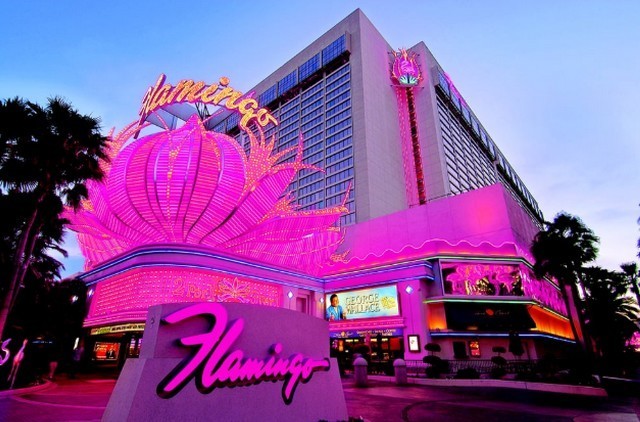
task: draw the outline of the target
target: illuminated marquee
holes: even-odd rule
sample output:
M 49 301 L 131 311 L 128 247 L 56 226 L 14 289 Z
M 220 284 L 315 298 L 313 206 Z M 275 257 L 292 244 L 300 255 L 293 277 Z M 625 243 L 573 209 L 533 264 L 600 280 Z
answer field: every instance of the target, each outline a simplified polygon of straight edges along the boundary
M 95 328 L 90 329 L 90 335 L 99 335 L 115 333 L 130 332 L 143 331 L 145 323 L 131 323 L 129 324 L 122 324 L 103 327 Z
M 344 234 L 337 226 L 341 215 L 348 211 L 344 203 L 318 210 L 297 210 L 292 195 L 287 193 L 287 188 L 301 169 L 318 170 L 304 163 L 302 143 L 275 153 L 275 138 L 266 139 L 263 132 L 246 131 L 250 144 L 250 151 L 248 155 L 235 139 L 223 134 L 207 131 L 198 116 L 192 116 L 181 128 L 159 132 L 129 143 L 136 130 L 134 126 L 111 138 L 108 150 L 110 161 L 100 162 L 106 176 L 102 182 L 87 182 L 88 196 L 78 211 L 68 208 L 64 216 L 70 220 L 70 229 L 77 232 L 80 247 L 85 258 L 85 269 L 90 269 L 101 263 L 142 245 L 157 244 L 187 244 L 303 271 L 319 271 L 342 241 Z M 280 162 L 282 158 L 293 152 L 294 159 Z
M 179 303 L 199 301 L 209 301 L 247 303 L 278 307 L 282 306 L 282 290 L 281 286 L 232 275 L 207 269 L 155 266 L 157 267 L 134 269 L 112 277 L 99 283 L 96 287 L 84 326 L 102 325 L 125 320 L 134 321 L 144 321 L 149 306 L 165 303 Z
M 189 79 L 182 80 L 174 86 L 165 82 L 166 76 L 161 74 L 153 87 L 149 87 L 143 99 L 142 106 L 139 112 L 140 118 L 139 125 L 153 112 L 158 109 L 171 104 L 187 102 L 192 103 L 196 102 L 218 106 L 223 106 L 229 110 L 237 110 L 242 116 L 239 124 L 241 128 L 245 128 L 252 121 L 263 127 L 271 123 L 278 126 L 278 122 L 272 114 L 265 108 L 260 108 L 256 100 L 229 86 L 229 79 L 225 77 L 219 78 L 219 83 L 207 85 L 203 81 L 196 82 Z
M 397 285 L 391 285 L 382 287 L 338 292 L 334 292 L 338 297 L 339 303 L 347 313 L 347 319 L 356 319 L 399 315 L 399 310 L 397 290 Z M 325 302 L 327 306 L 331 306 L 330 298 L 333 293 L 326 295 Z
M 528 268 L 522 268 L 518 265 L 509 264 L 448 263 L 444 262 L 441 267 L 445 294 L 473 296 L 528 296 L 550 309 L 562 315 L 567 315 L 566 308 L 559 289 L 547 281 L 537 279 Z

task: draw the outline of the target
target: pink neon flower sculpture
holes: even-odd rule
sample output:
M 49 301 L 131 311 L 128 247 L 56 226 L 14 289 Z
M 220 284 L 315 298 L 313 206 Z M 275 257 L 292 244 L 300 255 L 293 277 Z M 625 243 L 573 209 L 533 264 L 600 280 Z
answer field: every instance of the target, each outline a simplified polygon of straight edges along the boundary
M 194 116 L 179 129 L 152 134 L 125 145 L 140 128 L 132 124 L 110 140 L 110 162 L 101 163 L 107 176 L 103 182 L 89 184 L 89 197 L 77 213 L 67 209 L 66 217 L 71 221 L 70 229 L 78 233 L 79 244 L 86 259 L 85 269 L 90 269 L 102 262 L 140 246 L 154 244 L 177 244 L 196 245 L 238 256 L 313 273 L 328 260 L 345 235 L 336 225 L 341 215 L 347 211 L 344 205 L 320 210 L 296 211 L 292 196 L 284 192 L 300 169 L 317 169 L 302 162 L 302 144 L 274 154 L 274 139 L 266 141 L 261 131 L 257 136 L 247 129 L 251 148 L 248 156 L 232 137 L 208 131 L 198 117 Z M 277 164 L 278 160 L 295 149 L 296 155 L 293 160 Z

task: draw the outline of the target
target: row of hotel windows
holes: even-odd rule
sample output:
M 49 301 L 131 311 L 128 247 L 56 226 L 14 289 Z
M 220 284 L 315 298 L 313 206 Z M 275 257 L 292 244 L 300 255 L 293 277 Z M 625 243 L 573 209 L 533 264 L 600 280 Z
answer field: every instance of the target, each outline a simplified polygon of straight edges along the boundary
M 344 34 L 330 44 L 321 51 L 312 57 L 272 86 L 259 95 L 258 100 L 260 106 L 265 106 L 275 101 L 277 97 L 282 96 L 298 84 L 304 81 L 330 63 L 335 59 L 347 51 L 347 36 Z
M 293 149 L 280 158 L 279 163 L 287 162 L 293 160 L 297 153 L 301 134 L 303 139 L 303 162 L 325 170 L 323 172 L 312 169 L 302 169 L 289 187 L 302 211 L 339 205 L 344 201 L 349 185 L 353 186 L 354 173 L 353 164 L 351 104 L 350 85 L 350 67 L 347 63 L 313 85 L 305 89 L 271 112 L 279 121 L 279 126 L 269 125 L 264 129 L 265 135 L 269 140 L 274 135 L 276 139 L 275 153 Z M 346 204 L 349 213 L 341 218 L 341 224 L 346 225 L 355 223 L 355 195 L 352 186 Z M 240 133 L 236 138 L 250 155 L 249 144 Z
M 453 194 L 456 194 L 490 185 L 496 182 L 493 166 L 486 155 L 479 151 L 478 147 L 470 141 L 469 136 L 456 122 L 456 121 L 440 98 L 438 98 L 438 110 L 446 164 L 450 187 Z
M 305 81 L 311 76 L 318 73 L 337 58 L 348 52 L 348 39 L 347 34 L 343 34 L 318 53 L 259 95 L 257 99 L 260 108 L 270 104 L 296 86 Z M 214 131 L 224 133 L 232 131 L 238 125 L 240 118 L 239 113 L 231 113 L 227 118 L 217 124 L 213 128 Z M 279 119 L 285 120 L 289 117 L 284 113 Z M 308 96 L 312 95 L 315 91 L 306 90 Z M 326 92 L 330 92 L 333 86 L 327 86 Z M 336 81 L 339 85 L 342 81 Z M 327 80 L 329 85 L 332 81 Z
M 438 73 L 437 86 L 439 90 L 453 107 L 453 111 L 461 115 L 462 119 L 456 119 L 454 114 L 443 112 L 450 108 L 443 105 L 439 109 L 441 122 L 447 120 L 449 129 L 456 127 L 460 128 L 460 133 L 465 133 L 471 135 L 470 138 L 475 140 L 477 145 L 482 145 L 489 156 L 489 160 L 495 160 L 500 168 L 504 173 L 506 177 L 500 179 L 510 182 L 505 184 L 512 190 L 515 189 L 527 204 L 527 208 L 531 208 L 537 218 L 542 220 L 542 214 L 536 201 L 528 190 L 524 184 L 484 129 L 457 90 L 439 68 Z M 485 166 L 480 166 L 480 172 L 485 173 L 485 183 L 487 178 L 495 180 L 495 175 L 491 176 L 481 170 Z M 466 130 L 457 122 L 464 122 L 471 130 Z M 466 188 L 465 184 L 460 182 L 458 188 Z M 483 179 L 476 176 L 471 178 L 479 181 Z M 445 119 L 441 114 L 449 114 Z M 472 189 L 471 184 L 466 184 Z

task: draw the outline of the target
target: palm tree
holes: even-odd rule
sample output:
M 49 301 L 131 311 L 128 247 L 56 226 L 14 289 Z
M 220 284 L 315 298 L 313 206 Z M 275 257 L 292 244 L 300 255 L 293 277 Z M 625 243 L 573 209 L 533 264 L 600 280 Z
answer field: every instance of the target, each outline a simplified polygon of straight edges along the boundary
M 597 257 L 597 244 L 599 240 L 594 234 L 580 219 L 565 212 L 558 213 L 553 222 L 545 222 L 545 228 L 536 235 L 531 246 L 531 251 L 535 261 L 533 269 L 537 277 L 552 277 L 558 281 L 570 317 L 569 319 L 574 337 L 584 353 L 589 353 L 591 350 L 586 337 L 581 316 L 581 310 L 577 303 L 579 276 L 584 265 Z
M 621 268 L 624 274 L 628 277 L 631 290 L 634 294 L 636 299 L 636 303 L 640 306 L 640 289 L 638 285 L 638 277 L 640 276 L 636 262 L 627 262 L 629 263 L 624 263 L 620 265 Z
M 100 180 L 103 176 L 98 160 L 107 158 L 105 152 L 106 138 L 100 134 L 99 120 L 79 113 L 61 98 L 50 98 L 45 108 L 33 103 L 16 98 L 0 102 L 0 195 L 5 203 L 17 204 L 12 222 L 14 226 L 6 228 L 2 231 L 3 238 L 2 277 L 0 312 L 0 338 L 22 282 L 34 259 L 47 248 L 60 248 L 62 229 L 65 222 L 60 216 L 64 205 L 77 207 L 87 194 L 85 183 L 89 180 Z
M 636 323 L 639 310 L 632 298 L 628 297 L 628 293 L 630 281 L 626 278 L 624 273 L 611 271 L 597 267 L 590 267 L 583 270 L 582 282 L 585 288 L 585 297 L 587 324 L 600 353 L 604 359 L 606 366 L 612 369 L 622 367 L 624 362 L 625 346 L 637 329 Z

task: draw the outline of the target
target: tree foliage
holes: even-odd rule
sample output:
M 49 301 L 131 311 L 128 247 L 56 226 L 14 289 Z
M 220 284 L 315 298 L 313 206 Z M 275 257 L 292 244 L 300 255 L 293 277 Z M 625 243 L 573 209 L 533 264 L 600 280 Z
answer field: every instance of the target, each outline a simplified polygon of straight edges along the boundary
M 557 280 L 560 286 L 565 304 L 570 313 L 574 311 L 570 321 L 573 333 L 584 352 L 589 352 L 588 342 L 584 337 L 580 316 L 581 309 L 577 301 L 577 286 L 583 267 L 588 263 L 596 259 L 598 250 L 597 246 L 599 239 L 578 217 L 562 212 L 555 216 L 554 222 L 545 222 L 545 228 L 536 235 L 531 247 L 531 251 L 535 261 L 533 269 L 537 277 L 551 277 Z
M 639 316 L 639 311 L 634 299 L 629 296 L 630 280 L 621 272 L 612 271 L 598 267 L 590 267 L 583 270 L 582 278 L 585 294 L 585 311 L 587 319 L 587 326 L 600 354 L 604 360 L 606 368 L 610 370 L 619 369 L 625 360 L 626 344 L 638 328 L 637 323 Z
M 534 271 L 538 277 L 549 276 L 556 278 L 561 283 L 577 283 L 579 272 L 585 264 L 596 259 L 598 251 L 597 246 L 599 239 L 578 217 L 562 212 L 555 216 L 554 222 L 545 222 L 545 229 L 539 232 L 534 239 L 531 250 L 535 260 Z
M 99 119 L 81 114 L 60 98 L 49 99 L 46 107 L 16 98 L 0 101 L 0 202 L 3 212 L 3 221 L 0 230 L 0 335 L 4 329 L 8 315 L 17 297 L 19 287 L 29 274 L 47 278 L 59 276 L 60 262 L 48 257 L 48 251 L 57 250 L 64 254 L 61 246 L 65 220 L 60 217 L 65 205 L 77 207 L 87 194 L 85 183 L 89 180 L 100 180 L 103 176 L 98 160 L 106 158 L 105 150 L 106 138 L 100 134 Z

